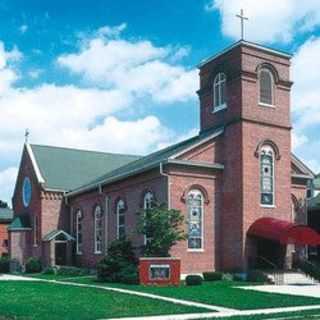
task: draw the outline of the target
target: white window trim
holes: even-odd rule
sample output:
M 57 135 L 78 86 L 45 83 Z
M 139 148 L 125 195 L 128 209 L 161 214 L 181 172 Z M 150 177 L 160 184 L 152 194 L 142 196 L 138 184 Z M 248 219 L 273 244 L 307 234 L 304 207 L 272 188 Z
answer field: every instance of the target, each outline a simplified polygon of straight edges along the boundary
M 103 232 L 103 228 L 101 225 L 101 231 L 100 229 L 101 237 L 101 241 L 100 239 L 101 245 L 101 250 L 97 250 L 97 243 L 98 245 L 97 236 L 97 215 L 99 212 L 97 212 L 98 207 L 100 211 L 100 217 L 101 222 L 100 223 L 104 222 L 103 221 L 102 211 L 101 206 L 97 206 L 95 209 L 94 216 L 94 254 L 95 254 L 99 255 L 102 254 L 102 242 Z
M 216 105 L 216 91 L 217 89 L 220 90 L 220 87 L 223 82 L 226 90 L 226 83 L 227 79 L 225 73 L 221 72 L 219 72 L 215 77 L 213 83 L 213 92 L 212 90 L 213 98 L 213 104 L 212 113 L 214 113 L 218 112 L 227 108 L 227 103 L 225 102 L 222 104 Z M 223 74 L 224 80 L 221 80 L 219 79 Z M 220 96 L 220 91 L 219 94 Z M 226 97 L 225 98 L 226 100 Z
M 38 217 L 35 215 L 34 214 L 33 221 L 33 247 L 38 247 L 38 231 L 37 233 L 38 229 Z
M 120 212 L 119 207 L 120 209 L 120 205 L 121 203 L 123 207 L 125 207 L 125 203 L 124 200 L 120 199 L 121 200 L 118 200 L 116 207 L 117 224 L 117 238 L 119 241 L 120 237 L 120 231 L 119 233 L 120 226 L 123 226 L 125 230 L 125 223 L 122 225 L 120 225 Z M 121 215 L 125 216 L 125 212 Z
M 259 199 L 260 207 L 265 208 L 270 208 L 268 209 L 276 208 L 276 183 L 275 178 L 276 176 L 275 171 L 276 173 L 275 160 L 275 153 L 272 147 L 268 145 L 264 145 L 266 146 L 262 146 L 260 153 L 259 160 Z M 261 157 L 263 150 L 268 150 L 272 152 L 272 156 L 273 176 L 272 178 L 273 182 L 273 204 L 267 205 L 269 204 L 262 204 L 261 201 L 261 196 L 262 192 L 261 185 Z
M 79 250 L 79 223 L 82 218 L 82 214 L 81 210 L 78 210 L 76 213 L 76 254 L 79 255 L 83 255 L 82 250 Z M 83 244 L 83 234 L 82 236 L 82 240 L 81 247 Z M 83 231 L 82 229 L 81 232 Z
M 271 108 L 276 108 L 275 103 L 275 96 L 274 83 L 275 85 L 273 73 L 267 68 L 262 68 L 259 72 L 259 95 L 258 102 L 259 106 Z M 261 101 L 261 80 L 260 76 L 261 72 L 268 72 L 271 78 L 271 98 L 272 102 L 271 104 L 267 103 Z
M 187 199 L 188 199 L 190 193 L 196 192 L 200 193 L 202 198 L 201 207 L 201 248 L 189 248 L 189 242 L 187 239 L 187 252 L 199 253 L 203 253 L 205 251 L 204 246 L 204 205 L 204 197 L 203 193 L 199 190 L 197 189 L 193 189 L 188 192 L 188 196 Z M 187 200 L 188 220 L 188 223 L 190 218 L 189 215 L 189 205 Z
M 154 200 L 154 196 L 152 192 L 148 191 L 144 196 L 144 202 L 143 204 L 144 210 L 150 209 L 152 208 L 152 201 Z M 147 243 L 147 239 L 148 241 L 146 234 L 144 236 L 144 245 L 148 244 Z M 151 204 L 150 208 L 148 208 L 148 203 L 151 203 Z

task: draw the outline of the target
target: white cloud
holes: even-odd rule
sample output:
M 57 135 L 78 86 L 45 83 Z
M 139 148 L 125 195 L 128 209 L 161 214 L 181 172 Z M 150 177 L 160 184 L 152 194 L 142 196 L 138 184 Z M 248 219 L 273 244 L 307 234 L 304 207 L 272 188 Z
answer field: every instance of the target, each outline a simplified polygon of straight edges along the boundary
M 127 28 L 127 24 L 125 23 L 123 23 L 117 26 L 112 27 L 108 26 L 104 26 L 98 29 L 97 33 L 99 36 L 114 37 L 119 37 L 122 32 L 123 31 Z
M 268 42 L 290 42 L 294 37 L 295 33 L 300 32 L 310 32 L 320 24 L 320 2 L 317 0 L 302 1 L 298 0 L 218 0 L 210 0 L 206 6 L 206 10 L 219 10 L 222 17 L 222 30 L 225 35 L 236 39 L 240 39 L 240 22 L 235 16 L 243 8 L 249 20 L 246 24 L 246 39 L 251 41 Z
M 39 77 L 43 72 L 43 70 L 39 69 L 33 69 L 29 71 L 28 74 L 30 78 L 34 79 L 38 79 Z
M 124 25 L 120 25 L 115 31 L 109 27 L 103 27 L 104 32 L 102 37 L 101 32 L 94 37 L 81 42 L 81 46 L 78 52 L 60 56 L 57 61 L 59 65 L 66 68 L 72 72 L 81 76 L 90 84 L 106 88 L 119 88 L 128 93 L 133 94 L 139 97 L 149 96 L 156 102 L 165 102 L 170 103 L 178 101 L 185 101 L 194 98 L 198 83 L 197 79 L 198 75 L 196 70 L 190 70 L 181 65 L 173 64 L 178 60 L 187 55 L 190 49 L 183 47 L 156 47 L 149 41 L 143 40 L 135 41 L 131 41 L 123 39 L 114 39 L 109 35 L 117 32 L 118 37 L 124 28 Z
M 28 29 L 28 25 L 24 24 L 20 26 L 19 29 L 20 33 L 22 34 L 26 33 Z
M 88 40 L 87 45 L 74 54 L 64 55 L 59 58 L 59 63 L 90 81 L 90 86 L 80 88 L 72 84 L 63 86 L 45 83 L 29 88 L 17 86 L 21 73 L 17 64 L 24 56 L 15 46 L 12 50 L 6 50 L 4 45 L 0 40 L 0 107 L 2 120 L 0 128 L 0 147 L 2 154 L 0 161 L 0 183 L 1 197 L 8 201 L 11 196 L 17 169 L 11 163 L 18 165 L 26 127 L 30 130 L 30 142 L 35 143 L 116 152 L 145 154 L 177 140 L 177 134 L 163 125 L 157 117 L 148 115 L 132 120 L 121 120 L 114 115 L 125 110 L 132 115 L 132 110 L 145 102 L 144 98 L 149 95 L 158 102 L 170 103 L 194 98 L 197 84 L 197 74 L 173 62 L 182 58 L 188 53 L 180 47 L 157 47 L 148 41 L 131 42 L 118 38 L 125 25 L 112 29 L 105 28 L 94 34 L 100 33 L 99 37 Z M 32 78 L 38 78 L 40 70 L 35 69 L 25 73 Z
M 11 206 L 11 200 L 16 179 L 18 170 L 16 167 L 9 167 L 4 170 L 0 172 L 0 189 L 1 191 L 0 196 L 0 200 L 2 200 L 6 202 Z

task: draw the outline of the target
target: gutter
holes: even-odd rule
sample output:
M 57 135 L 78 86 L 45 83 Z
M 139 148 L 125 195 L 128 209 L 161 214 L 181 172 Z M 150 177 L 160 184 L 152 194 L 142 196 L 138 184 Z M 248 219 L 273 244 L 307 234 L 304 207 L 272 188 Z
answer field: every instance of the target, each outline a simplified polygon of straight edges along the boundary
M 168 202 L 168 208 L 170 211 L 171 207 L 171 188 L 170 175 L 165 173 L 164 174 L 163 167 L 163 162 L 160 162 L 160 175 L 166 177 L 167 177 L 168 181 L 168 192 L 167 196 Z

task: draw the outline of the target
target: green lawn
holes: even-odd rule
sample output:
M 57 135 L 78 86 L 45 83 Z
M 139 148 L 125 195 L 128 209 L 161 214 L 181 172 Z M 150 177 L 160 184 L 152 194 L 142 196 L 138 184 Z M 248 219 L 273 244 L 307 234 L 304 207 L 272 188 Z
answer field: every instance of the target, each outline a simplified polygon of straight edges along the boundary
M 196 308 L 182 306 L 156 300 L 112 292 L 99 289 L 90 288 L 74 287 L 65 285 L 39 282 L 15 281 L 0 281 L 0 319 L 7 319 L 32 320 L 83 320 L 98 319 L 114 317 L 137 316 L 172 314 L 209 311 Z
M 154 286 L 148 287 L 136 285 L 111 284 L 107 283 L 98 283 L 92 278 L 90 279 L 75 279 L 71 281 L 82 283 L 93 283 L 106 286 L 111 286 L 144 292 L 157 294 L 163 296 L 199 302 L 242 310 L 278 307 L 300 306 L 320 304 L 320 299 L 316 298 L 303 297 L 280 294 L 265 293 L 256 291 L 244 290 L 233 286 L 244 286 L 243 282 L 220 281 L 214 282 L 205 282 L 200 286 L 188 286 L 182 285 L 179 287 L 158 287 Z
M 297 312 L 298 311 L 292 312 L 278 313 L 265 315 L 243 316 L 236 316 L 224 318 L 227 320 L 270 320 L 274 319 L 283 320 L 315 320 L 320 319 L 320 309 L 315 309 L 317 310 L 313 310 Z M 220 318 L 208 318 L 207 320 L 222 319 Z

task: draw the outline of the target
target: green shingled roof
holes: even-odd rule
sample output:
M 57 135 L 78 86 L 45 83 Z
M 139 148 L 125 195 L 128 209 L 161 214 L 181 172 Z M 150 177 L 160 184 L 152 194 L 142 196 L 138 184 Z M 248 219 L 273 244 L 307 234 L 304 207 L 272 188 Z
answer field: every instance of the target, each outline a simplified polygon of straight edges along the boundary
M 72 190 L 93 180 L 104 174 L 110 172 L 139 158 L 138 156 L 107 153 L 81 150 L 57 147 L 38 145 L 30 145 L 41 174 L 45 181 L 44 187 L 50 189 L 54 189 L 66 191 Z
M 116 180 L 121 177 L 125 177 L 131 174 L 140 172 L 149 169 L 158 165 L 162 162 L 166 161 L 171 157 L 184 150 L 208 138 L 213 138 L 223 133 L 224 129 L 223 127 L 219 127 L 208 130 L 198 135 L 171 146 L 138 159 L 103 175 L 95 179 L 93 179 L 87 184 L 85 184 L 81 187 L 75 190 L 75 192 L 86 189 L 97 185 Z
M 0 207 L 0 222 L 3 221 L 11 221 L 13 218 L 13 210 L 8 207 Z
M 19 215 L 18 217 L 17 215 L 9 226 L 8 229 L 14 231 L 12 230 L 29 229 L 31 228 L 30 218 L 29 215 Z

